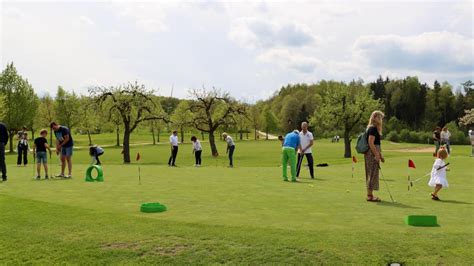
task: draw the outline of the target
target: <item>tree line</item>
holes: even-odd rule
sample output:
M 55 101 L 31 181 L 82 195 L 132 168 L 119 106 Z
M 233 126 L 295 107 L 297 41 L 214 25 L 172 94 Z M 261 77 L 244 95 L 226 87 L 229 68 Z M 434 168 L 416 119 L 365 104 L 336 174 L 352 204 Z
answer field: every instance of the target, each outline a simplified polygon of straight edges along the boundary
M 432 87 L 426 84 L 421 84 L 416 77 L 392 80 L 380 77 L 375 82 L 365 83 L 361 80 L 355 80 L 349 83 L 323 80 L 313 84 L 295 84 L 282 87 L 271 98 L 251 104 L 238 101 L 227 92 L 216 88 L 189 90 L 189 99 L 181 99 L 159 96 L 152 90 L 137 82 L 107 87 L 93 87 L 88 89 L 88 95 L 81 95 L 64 90 L 60 85 L 54 98 L 48 95 L 38 97 L 28 80 L 18 73 L 13 63 L 9 63 L 2 72 L 0 78 L 0 120 L 8 125 L 11 140 L 17 131 L 25 126 L 31 130 L 33 137 L 37 130 L 48 127 L 51 121 L 56 121 L 76 132 L 88 135 L 90 145 L 94 134 L 104 132 L 116 132 L 116 146 L 123 145 L 123 159 L 125 163 L 130 163 L 130 136 L 139 128 L 150 130 L 154 143 L 160 140 L 160 132 L 177 129 L 183 142 L 185 133 L 193 130 L 208 138 L 211 152 L 215 156 L 220 155 L 215 142 L 219 132 L 226 131 L 236 133 L 240 139 L 250 134 L 254 139 L 260 138 L 260 131 L 276 134 L 282 134 L 296 128 L 304 121 L 309 121 L 316 136 L 323 137 L 342 134 L 344 141 L 344 157 L 351 157 L 351 141 L 366 125 L 369 114 L 376 109 L 385 110 L 389 135 L 402 130 L 419 131 L 430 131 L 433 127 L 453 123 L 460 131 L 471 124 L 474 104 L 474 90 L 472 81 L 463 82 L 463 91 L 453 92 L 452 86 L 448 83 L 435 82 Z M 12 140 L 9 151 L 13 151 Z

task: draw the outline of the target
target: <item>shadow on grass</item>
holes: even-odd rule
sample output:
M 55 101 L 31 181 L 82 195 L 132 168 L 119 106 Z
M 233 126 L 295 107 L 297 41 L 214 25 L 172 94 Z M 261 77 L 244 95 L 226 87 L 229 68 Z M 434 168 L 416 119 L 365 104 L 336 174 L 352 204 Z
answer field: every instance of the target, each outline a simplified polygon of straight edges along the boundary
M 400 208 L 415 209 L 423 209 L 420 207 L 416 207 L 408 205 L 401 203 L 396 202 L 382 201 L 383 202 L 378 202 L 377 205 L 379 206 L 396 207 Z
M 443 203 L 459 204 L 474 204 L 470 202 L 466 202 L 454 200 L 441 200 L 438 202 Z

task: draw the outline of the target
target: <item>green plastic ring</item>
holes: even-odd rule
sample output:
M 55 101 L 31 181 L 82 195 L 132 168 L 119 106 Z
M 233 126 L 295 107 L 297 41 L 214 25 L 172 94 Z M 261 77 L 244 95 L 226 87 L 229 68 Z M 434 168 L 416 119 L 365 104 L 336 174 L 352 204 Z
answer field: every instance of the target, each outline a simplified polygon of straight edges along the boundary
M 94 182 L 94 181 L 98 182 L 102 182 L 104 181 L 103 174 L 103 170 L 101 166 L 99 165 L 90 165 L 86 171 L 85 181 L 90 182 Z M 95 169 L 97 172 L 97 177 L 95 178 L 92 177 L 92 171 Z
M 161 204 L 158 202 L 151 202 L 149 203 L 143 203 L 140 208 L 141 212 L 150 213 L 163 212 L 167 210 L 167 208 L 165 205 Z

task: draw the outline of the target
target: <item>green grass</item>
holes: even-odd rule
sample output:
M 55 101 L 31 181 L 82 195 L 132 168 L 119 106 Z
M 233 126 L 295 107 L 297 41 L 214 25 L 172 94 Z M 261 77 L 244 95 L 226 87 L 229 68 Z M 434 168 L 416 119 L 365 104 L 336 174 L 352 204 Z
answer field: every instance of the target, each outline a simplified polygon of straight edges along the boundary
M 280 148 L 278 141 L 237 141 L 234 170 L 226 168 L 227 159 L 223 155 L 217 160 L 210 156 L 208 143 L 204 144 L 203 168 L 192 168 L 193 160 L 190 144 L 181 145 L 177 163 L 180 168 L 168 168 L 166 164 L 169 153 L 168 145 L 132 146 L 132 154 L 140 152 L 142 156 L 141 164 L 121 165 L 120 148 L 108 148 L 103 158 L 105 183 L 85 183 L 83 177 L 89 159 L 85 150 L 75 150 L 73 180 L 32 181 L 32 168 L 18 168 L 14 165 L 15 155 L 8 156 L 10 181 L 0 184 L 0 233 L 0 262 L 17 264 L 32 263 L 45 264 L 66 262 L 78 264 L 153 263 L 205 264 L 218 263 L 252 264 L 271 263 L 311 264 L 384 264 L 395 261 L 410 264 L 453 264 L 470 265 L 474 263 L 473 248 L 474 225 L 473 210 L 473 165 L 469 146 L 454 146 L 449 175 L 450 188 L 440 192 L 441 202 L 434 202 L 428 196 L 430 190 L 425 181 L 416 184 L 412 191 L 407 191 L 407 158 L 413 159 L 418 167 L 410 173 L 414 179 L 430 171 L 433 160 L 429 152 L 400 152 L 401 149 L 431 147 L 424 145 L 383 143 L 387 162 L 383 166 L 383 172 L 397 203 L 391 203 L 384 182 L 378 195 L 385 200 L 380 204 L 365 202 L 363 159 L 359 154 L 354 178 L 351 178 L 351 159 L 342 159 L 343 143 L 333 144 L 326 140 L 318 140 L 314 149 L 316 163 L 329 163 L 329 167 L 316 169 L 317 181 L 308 180 L 308 173 L 304 169 L 301 183 L 286 183 L 281 181 Z M 411 214 L 437 215 L 440 227 L 412 227 L 404 224 L 404 217 Z M 154 214 L 139 213 L 140 202 L 158 201 L 168 206 L 168 212 Z M 141 166 L 142 182 L 139 186 L 137 174 L 138 166 Z M 226 145 L 219 141 L 219 149 L 222 154 Z M 51 166 L 56 173 L 58 166 L 56 160 Z

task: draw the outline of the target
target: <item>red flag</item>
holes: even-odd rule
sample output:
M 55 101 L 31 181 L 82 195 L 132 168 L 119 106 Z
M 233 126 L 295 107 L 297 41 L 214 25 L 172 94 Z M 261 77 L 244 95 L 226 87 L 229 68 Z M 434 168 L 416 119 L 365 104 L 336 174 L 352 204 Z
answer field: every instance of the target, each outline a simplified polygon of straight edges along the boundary
M 357 160 L 355 156 L 353 156 L 352 159 L 353 163 L 357 163 Z
M 415 164 L 414 163 L 410 158 L 408 161 L 408 167 L 411 168 L 416 168 Z
M 136 161 L 139 161 L 141 157 L 139 152 L 138 152 L 136 157 Z

